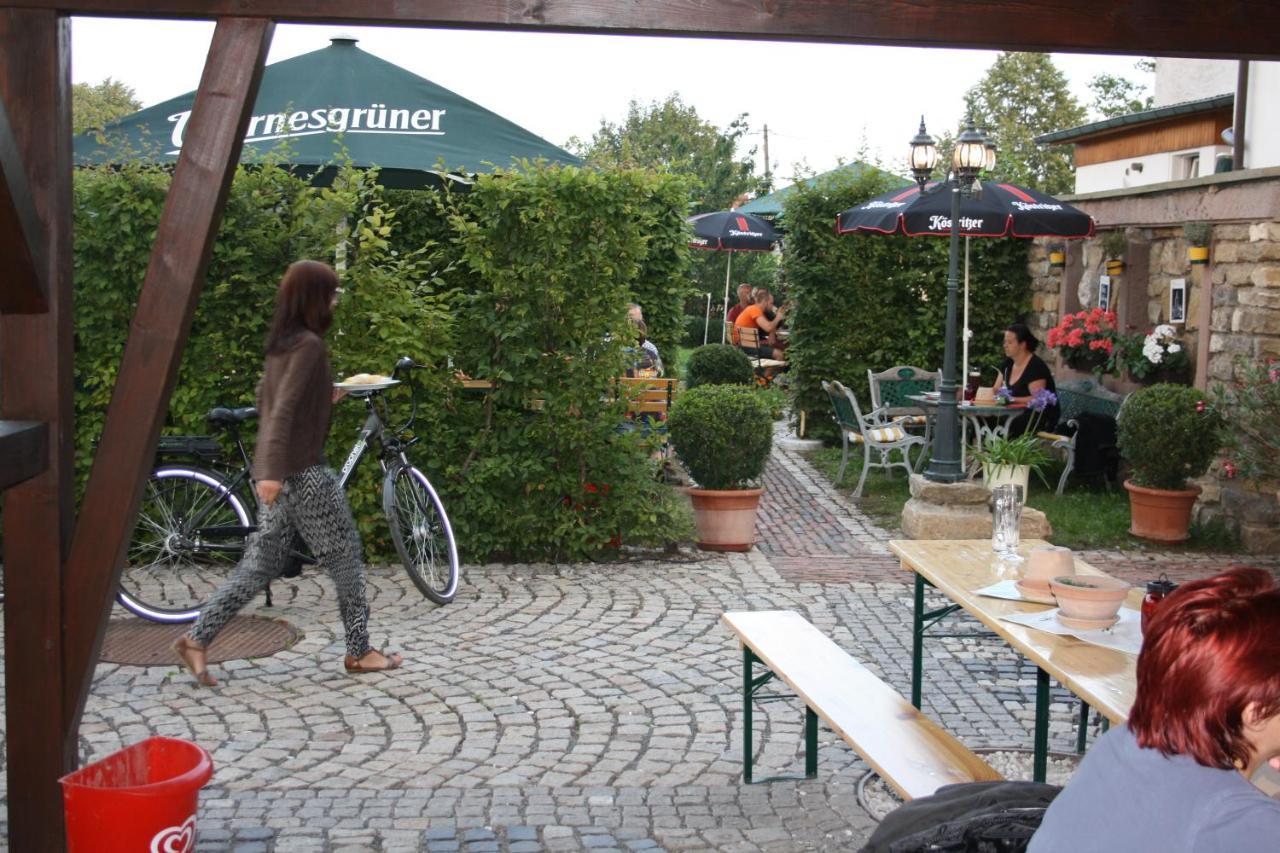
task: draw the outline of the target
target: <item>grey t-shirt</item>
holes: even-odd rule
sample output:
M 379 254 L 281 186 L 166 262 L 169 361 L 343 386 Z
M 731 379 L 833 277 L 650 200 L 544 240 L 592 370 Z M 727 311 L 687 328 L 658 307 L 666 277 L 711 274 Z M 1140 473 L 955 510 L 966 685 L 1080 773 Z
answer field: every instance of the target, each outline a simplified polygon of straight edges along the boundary
M 1280 849 L 1280 803 L 1264 794 L 1237 771 L 1205 767 L 1186 755 L 1163 756 L 1158 750 L 1141 748 L 1126 724 L 1103 735 L 1085 757 L 1070 783 L 1054 800 L 1029 845 L 1028 853 L 1123 853 L 1127 851 L 1159 851 L 1163 853 L 1272 853 Z

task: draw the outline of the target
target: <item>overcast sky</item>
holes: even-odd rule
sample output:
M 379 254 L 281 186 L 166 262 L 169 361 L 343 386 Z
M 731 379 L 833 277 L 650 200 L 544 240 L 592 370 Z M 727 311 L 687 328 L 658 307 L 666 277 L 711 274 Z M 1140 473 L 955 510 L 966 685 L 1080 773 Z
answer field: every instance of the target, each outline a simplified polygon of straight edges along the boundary
M 819 172 L 855 158 L 862 145 L 896 169 L 901 163 L 922 114 L 935 135 L 960 121 L 965 91 L 979 81 L 996 56 L 995 52 L 716 40 L 321 26 L 281 25 L 276 28 L 268 62 L 275 62 L 325 47 L 335 34 L 355 35 L 361 48 L 454 91 L 562 146 L 573 135 L 589 138 L 603 119 L 619 122 L 632 98 L 646 103 L 676 92 L 704 118 L 724 128 L 738 113 L 748 113 L 752 131 L 748 142 L 761 149 L 762 127 L 767 124 L 776 185 L 788 183 L 797 163 Z M 109 76 L 132 87 L 145 107 L 196 89 L 213 30 L 213 23 L 77 18 L 73 22 L 73 82 L 98 83 Z M 1055 54 L 1054 61 L 1066 74 L 1077 97 L 1087 106 L 1089 78 L 1106 71 L 1150 84 L 1150 79 L 1133 68 L 1136 57 Z M 758 171 L 763 169 L 762 151 L 757 150 Z

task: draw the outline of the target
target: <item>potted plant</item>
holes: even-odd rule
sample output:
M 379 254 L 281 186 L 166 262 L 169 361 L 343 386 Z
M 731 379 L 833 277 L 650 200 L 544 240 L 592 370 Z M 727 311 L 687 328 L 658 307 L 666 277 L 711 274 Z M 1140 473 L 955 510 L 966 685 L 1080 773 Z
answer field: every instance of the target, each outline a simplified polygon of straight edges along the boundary
M 1115 313 L 1095 308 L 1065 315 L 1057 326 L 1049 330 L 1047 337 L 1048 345 L 1058 350 L 1067 365 L 1077 370 L 1092 370 L 1096 375 L 1114 370 L 1115 344 L 1118 337 Z
M 1027 407 L 1035 412 L 1027 430 L 1020 435 L 1012 438 L 1005 436 L 995 435 L 987 439 L 973 455 L 983 466 L 984 483 L 990 490 L 1002 484 L 1013 484 L 1022 486 L 1024 498 L 1027 493 L 1030 473 L 1034 471 L 1048 487 L 1042 470 L 1050 461 L 1051 457 L 1043 442 L 1036 434 L 1044 409 L 1057 403 L 1056 395 L 1045 388 L 1035 393 Z M 1010 396 L 1007 388 L 1001 388 L 997 395 L 997 402 L 1003 405 L 1008 403 Z
M 1114 230 L 1106 233 L 1103 237 L 1101 243 L 1106 263 L 1106 270 L 1109 275 L 1118 275 L 1124 271 L 1124 256 L 1127 246 L 1127 238 L 1123 230 Z
M 1264 363 L 1242 359 L 1236 363 L 1235 380 L 1228 384 L 1217 383 L 1213 389 L 1214 406 L 1221 412 L 1229 413 L 1229 428 L 1224 430 L 1223 441 L 1228 456 L 1221 467 L 1228 478 L 1238 476 L 1275 486 L 1280 500 L 1280 418 L 1280 363 L 1274 360 Z
M 667 424 L 673 449 L 697 485 L 686 490 L 692 501 L 699 538 L 698 548 L 717 551 L 748 551 L 754 543 L 757 508 L 763 489 L 755 485 L 763 472 L 772 444 L 772 422 L 768 405 L 752 387 L 739 385 L 701 385 L 680 395 L 672 405 Z
M 1191 365 L 1186 348 L 1182 343 L 1174 326 L 1162 323 L 1145 335 L 1138 333 L 1125 338 L 1120 346 L 1120 362 L 1135 381 L 1186 383 Z
M 1049 247 L 1047 256 L 1049 266 L 1051 270 L 1061 270 L 1065 265 L 1065 251 L 1063 246 L 1059 245 L 1054 245 Z
M 1201 265 L 1207 263 L 1212 233 L 1212 227 L 1208 222 L 1198 221 L 1186 223 L 1183 228 L 1183 233 L 1188 245 L 1188 255 L 1191 265 Z
M 1131 533 L 1139 537 L 1164 542 L 1179 542 L 1188 539 L 1191 511 L 1201 490 L 1187 481 L 1205 474 L 1220 445 L 1221 417 L 1216 407 L 1209 405 L 1201 391 L 1190 387 L 1172 384 L 1156 384 L 1134 391 L 1119 411 L 1117 441 L 1121 454 L 1131 467 L 1131 477 L 1123 484 L 1131 497 Z

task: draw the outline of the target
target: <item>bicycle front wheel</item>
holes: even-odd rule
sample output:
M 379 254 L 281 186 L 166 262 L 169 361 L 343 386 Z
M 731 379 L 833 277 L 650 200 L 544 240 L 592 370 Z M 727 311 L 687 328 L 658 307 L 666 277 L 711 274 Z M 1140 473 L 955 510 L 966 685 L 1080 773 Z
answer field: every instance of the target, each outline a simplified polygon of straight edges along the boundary
M 396 465 L 389 470 L 383 483 L 383 505 L 395 546 L 402 562 L 412 580 L 426 597 L 439 604 L 448 604 L 455 597 L 459 579 L 459 560 L 453 533 L 443 506 L 436 492 L 422 472 L 412 466 Z
M 181 623 L 196 620 L 203 603 L 222 585 L 240 560 L 252 521 L 244 502 L 215 474 L 199 469 L 168 465 L 154 471 L 148 480 L 123 570 L 116 600 L 135 615 L 160 623 Z

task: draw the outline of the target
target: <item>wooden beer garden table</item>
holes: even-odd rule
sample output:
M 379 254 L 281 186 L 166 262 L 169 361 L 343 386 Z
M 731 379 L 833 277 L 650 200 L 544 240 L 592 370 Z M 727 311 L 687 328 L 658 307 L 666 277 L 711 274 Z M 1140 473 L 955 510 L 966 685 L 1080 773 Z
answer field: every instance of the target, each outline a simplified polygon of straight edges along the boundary
M 1047 605 L 977 595 L 975 591 L 1012 576 L 1009 563 L 1002 566 L 989 540 L 894 540 L 889 543 L 892 551 L 900 557 L 902 567 L 915 573 L 914 593 L 911 702 L 919 709 L 921 700 L 923 638 L 926 630 L 961 608 L 1037 665 L 1033 778 L 1044 782 L 1048 751 L 1049 679 L 1050 675 L 1084 702 L 1077 748 L 1083 752 L 1088 709 L 1092 705 L 1111 723 L 1125 722 L 1136 693 L 1136 656 L 1091 644 L 1073 637 L 1057 635 L 1002 620 L 1004 615 L 1043 611 Z M 924 610 L 925 585 L 934 587 L 954 603 L 930 612 Z M 1105 574 L 1076 557 L 1076 574 Z M 1141 590 L 1131 589 L 1124 606 L 1139 609 Z M 1018 551 L 1025 557 L 1031 548 L 1047 544 L 1041 540 L 1023 540 Z

